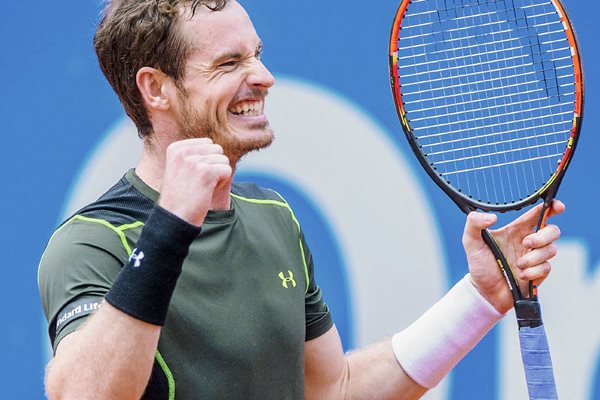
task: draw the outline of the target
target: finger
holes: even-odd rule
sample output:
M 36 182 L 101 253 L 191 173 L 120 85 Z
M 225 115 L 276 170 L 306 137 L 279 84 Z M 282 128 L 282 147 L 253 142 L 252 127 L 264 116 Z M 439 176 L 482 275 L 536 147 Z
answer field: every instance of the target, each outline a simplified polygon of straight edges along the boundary
M 219 181 L 225 181 L 229 179 L 232 173 L 232 169 L 230 165 L 227 163 L 219 163 L 217 164 L 213 164 L 214 173 L 216 177 L 218 177 Z
M 532 268 L 538 265 L 546 262 L 555 256 L 557 252 L 557 248 L 553 243 L 548 245 L 534 250 L 525 254 L 518 259 L 516 265 L 521 271 L 525 271 L 527 269 Z
M 480 239 L 481 235 L 481 231 L 490 227 L 495 223 L 497 219 L 497 215 L 484 213 L 474 211 L 468 214 L 467 219 L 465 226 L 464 235 L 468 237 Z
M 194 146 L 211 144 L 214 142 L 209 138 L 205 137 L 201 138 L 194 138 L 179 140 L 172 143 L 168 146 L 168 148 L 175 149 L 179 149 L 187 147 L 192 147 Z
M 222 154 L 193 154 L 186 157 L 186 161 L 192 164 L 197 164 L 195 165 L 201 166 L 204 164 L 224 164 L 229 165 L 230 163 L 228 157 Z
M 537 226 L 543 206 L 543 204 L 538 204 L 521 215 L 513 221 L 510 225 L 514 225 L 519 226 L 517 225 L 525 226 L 529 230 L 533 230 Z
M 215 178 L 217 182 L 228 179 L 232 173 L 232 169 L 228 161 L 227 157 L 219 155 L 199 156 L 202 160 L 196 164 L 196 170 L 200 179 L 207 178 Z
M 220 145 L 211 143 L 205 144 L 199 144 L 192 146 L 187 146 L 180 149 L 176 150 L 176 154 L 182 157 L 187 157 L 195 155 L 214 154 L 224 154 L 223 149 Z
M 518 273 L 519 278 L 525 281 L 534 281 L 537 286 L 548 276 L 551 270 L 551 264 L 548 262 L 543 262 L 545 263 L 538 264 L 532 267 L 526 269 Z
M 531 229 L 536 228 L 544 205 L 545 204 L 541 203 L 527 211 L 515 220 L 513 224 L 523 224 Z M 565 204 L 558 200 L 553 200 L 549 215 L 552 216 L 557 215 L 565 211 Z
M 548 225 L 538 231 L 527 236 L 523 240 L 523 246 L 527 249 L 534 249 L 542 247 L 547 245 L 559 239 L 561 234 L 560 229 L 555 225 Z
M 550 216 L 552 216 L 560 214 L 564 212 L 566 208 L 565 204 L 563 203 L 559 200 L 553 200 L 552 207 L 551 206 Z
M 192 154 L 198 154 L 210 152 L 222 153 L 223 151 L 220 145 L 213 143 L 211 139 L 205 138 L 196 138 L 194 139 L 186 139 L 171 143 L 167 149 L 167 158 L 182 157 Z
M 216 186 L 216 188 L 221 188 L 226 187 L 229 183 L 230 178 L 233 173 L 232 167 L 228 164 L 226 165 L 222 165 L 218 171 L 217 172 L 218 180 Z

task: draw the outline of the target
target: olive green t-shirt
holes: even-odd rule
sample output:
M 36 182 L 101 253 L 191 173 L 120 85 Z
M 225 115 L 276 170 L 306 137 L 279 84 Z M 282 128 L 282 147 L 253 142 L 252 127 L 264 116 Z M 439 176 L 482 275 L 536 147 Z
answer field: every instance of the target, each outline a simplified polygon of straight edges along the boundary
M 162 329 L 152 375 L 143 399 L 304 399 L 304 342 L 325 334 L 333 325 L 329 311 L 314 280 L 312 258 L 297 220 L 288 204 L 275 192 L 249 184 L 235 184 L 231 191 L 232 208 L 227 211 L 209 213 L 202 226 L 202 231 L 191 246 L 173 295 L 166 322 Z M 49 324 L 49 334 L 54 350 L 63 337 L 76 330 L 100 307 L 104 296 L 127 261 L 151 211 L 156 205 L 158 194 L 145 184 L 131 170 L 107 193 L 62 224 L 51 237 L 40 263 L 38 280 L 43 308 Z

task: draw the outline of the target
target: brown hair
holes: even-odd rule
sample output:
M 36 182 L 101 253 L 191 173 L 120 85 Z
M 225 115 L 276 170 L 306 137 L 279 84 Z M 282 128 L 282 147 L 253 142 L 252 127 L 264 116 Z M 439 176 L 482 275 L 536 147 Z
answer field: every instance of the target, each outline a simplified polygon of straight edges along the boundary
M 181 10 L 185 7 L 189 7 L 193 16 L 198 6 L 205 6 L 214 11 L 221 11 L 229 0 L 109 0 L 94 37 L 94 45 L 101 69 L 122 103 L 127 114 L 137 126 L 138 134 L 141 138 L 148 136 L 153 131 L 152 126 L 136 83 L 137 70 L 145 66 L 156 68 L 174 79 L 177 83 L 183 78 L 185 63 L 191 49 L 191 44 L 181 33 L 179 19 L 183 14 Z

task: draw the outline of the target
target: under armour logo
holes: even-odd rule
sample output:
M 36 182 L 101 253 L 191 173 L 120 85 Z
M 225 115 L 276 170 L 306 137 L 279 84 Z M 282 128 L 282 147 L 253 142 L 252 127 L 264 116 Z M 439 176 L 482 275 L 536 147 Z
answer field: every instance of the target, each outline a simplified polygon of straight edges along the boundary
M 134 248 L 134 249 L 129 259 L 129 263 L 130 262 L 133 260 L 135 260 L 133 266 L 135 268 L 140 267 L 141 265 L 141 261 L 144 257 L 144 255 L 143 251 L 140 251 L 139 254 L 136 254 L 137 248 Z
M 289 275 L 286 277 L 283 272 L 279 272 L 279 276 L 282 281 L 282 285 L 285 289 L 289 288 L 288 284 L 292 284 L 292 287 L 296 287 L 296 282 L 294 279 L 294 275 L 292 271 L 288 270 Z

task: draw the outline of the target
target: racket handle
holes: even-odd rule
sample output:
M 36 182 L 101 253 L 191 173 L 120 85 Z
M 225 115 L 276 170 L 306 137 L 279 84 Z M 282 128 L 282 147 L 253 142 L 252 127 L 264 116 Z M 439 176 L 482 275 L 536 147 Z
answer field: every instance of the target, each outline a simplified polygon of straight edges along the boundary
M 519 333 L 521 352 L 526 378 L 530 400 L 554 400 L 558 399 L 554 377 L 551 358 L 545 330 L 543 324 L 536 327 L 524 327 L 520 328 Z

